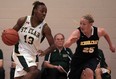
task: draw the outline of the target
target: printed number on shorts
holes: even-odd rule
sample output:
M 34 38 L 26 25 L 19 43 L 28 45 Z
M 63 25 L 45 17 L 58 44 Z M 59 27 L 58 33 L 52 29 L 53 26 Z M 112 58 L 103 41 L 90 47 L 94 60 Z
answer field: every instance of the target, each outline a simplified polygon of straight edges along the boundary
M 28 38 L 26 34 L 24 37 L 25 41 L 25 43 L 33 44 L 34 38 L 30 36 Z
M 83 49 L 83 52 L 86 53 L 93 53 L 94 52 L 94 48 L 92 47 L 87 47 Z

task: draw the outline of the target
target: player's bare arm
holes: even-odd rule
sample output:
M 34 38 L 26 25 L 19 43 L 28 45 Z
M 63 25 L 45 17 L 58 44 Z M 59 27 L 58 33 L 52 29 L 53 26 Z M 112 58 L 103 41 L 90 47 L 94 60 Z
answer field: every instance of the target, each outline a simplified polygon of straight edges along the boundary
M 43 29 L 43 34 L 46 38 L 50 46 L 51 47 L 49 47 L 45 50 L 43 55 L 49 53 L 51 53 L 55 48 L 53 37 L 51 33 L 51 30 L 47 24 L 46 23 Z
M 105 30 L 104 28 L 98 28 L 98 33 L 99 37 L 104 36 L 104 37 L 108 43 L 109 45 L 110 50 L 113 52 L 115 52 L 115 47 L 112 43 L 110 38 L 108 34 Z
M 19 18 L 16 24 L 13 28 L 14 29 L 17 31 L 19 31 L 19 30 L 23 25 L 27 17 L 23 17 Z
M 73 32 L 65 43 L 64 45 L 65 47 L 69 47 L 79 39 L 80 35 L 80 33 L 78 29 Z

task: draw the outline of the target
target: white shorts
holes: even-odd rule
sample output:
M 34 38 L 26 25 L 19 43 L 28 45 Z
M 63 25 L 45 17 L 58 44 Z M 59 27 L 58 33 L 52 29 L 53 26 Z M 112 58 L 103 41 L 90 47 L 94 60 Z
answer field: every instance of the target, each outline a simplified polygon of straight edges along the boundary
M 16 65 L 16 67 L 14 77 L 18 77 L 26 75 L 28 73 L 23 69 L 26 68 L 33 66 L 37 66 L 36 62 L 37 56 L 36 55 L 32 55 L 24 53 L 22 54 L 18 54 L 14 52 L 13 53 L 13 60 L 15 61 Z

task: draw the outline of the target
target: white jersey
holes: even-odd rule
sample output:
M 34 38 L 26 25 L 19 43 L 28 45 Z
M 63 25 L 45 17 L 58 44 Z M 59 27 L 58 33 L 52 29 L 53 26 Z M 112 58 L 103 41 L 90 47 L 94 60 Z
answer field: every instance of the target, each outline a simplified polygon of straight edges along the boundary
M 27 54 L 36 55 L 39 48 L 40 43 L 41 41 L 42 35 L 42 31 L 43 27 L 46 22 L 44 20 L 42 23 L 35 27 L 32 27 L 31 22 L 30 20 L 31 16 L 27 16 L 27 18 L 24 24 L 20 29 L 18 32 L 19 34 L 19 39 L 20 39 L 18 44 L 17 45 L 16 47 L 15 45 L 15 51 L 14 49 L 15 53 L 17 51 L 21 54 Z

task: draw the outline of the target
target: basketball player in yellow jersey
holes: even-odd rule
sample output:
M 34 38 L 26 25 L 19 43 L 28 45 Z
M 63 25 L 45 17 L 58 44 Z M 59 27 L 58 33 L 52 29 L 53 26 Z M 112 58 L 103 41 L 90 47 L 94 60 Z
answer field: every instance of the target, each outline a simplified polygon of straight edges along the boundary
M 50 46 L 51 47 L 49 47 L 44 51 L 40 50 L 39 53 L 42 53 L 39 55 L 44 55 L 44 54 L 52 52 L 55 48 L 54 42 L 51 32 L 51 30 L 47 24 L 44 20 L 47 12 L 47 8 L 45 4 L 42 2 L 36 1 L 32 4 L 34 5 L 32 12 L 32 15 L 30 16 L 23 17 L 19 18 L 19 19 L 16 24 L 13 28 L 14 29 L 17 31 L 18 31 L 19 35 L 19 41 L 15 46 L 13 52 L 13 60 L 15 61 L 16 65 L 15 76 L 14 74 L 15 79 L 35 79 L 37 77 L 38 73 L 40 73 L 37 67 L 37 65 L 35 61 L 36 61 L 36 56 L 39 49 L 39 45 L 43 40 L 44 37 L 46 37 L 46 39 L 47 39 Z
M 93 26 L 94 20 L 92 16 L 90 15 L 86 15 L 82 17 L 80 21 L 80 27 L 78 28 L 74 31 L 66 42 L 65 45 L 65 47 L 69 47 L 74 43 L 78 44 L 77 45 L 75 52 L 72 58 L 71 65 L 71 70 L 69 74 L 69 79 L 94 79 L 94 72 L 99 62 L 98 51 L 98 44 L 99 38 L 103 36 L 107 41 L 109 45 L 110 50 L 113 52 L 115 52 L 115 47 L 111 41 L 109 36 L 105 30 L 104 28 L 100 28 Z

